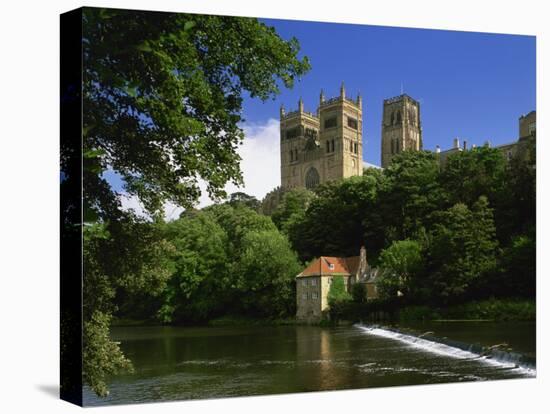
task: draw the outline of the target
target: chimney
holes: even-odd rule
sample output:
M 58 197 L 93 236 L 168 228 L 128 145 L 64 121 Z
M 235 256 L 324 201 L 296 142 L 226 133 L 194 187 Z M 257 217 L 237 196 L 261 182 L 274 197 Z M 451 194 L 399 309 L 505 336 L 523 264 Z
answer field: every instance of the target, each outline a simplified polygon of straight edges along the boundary
M 453 143 L 453 148 L 455 149 L 459 149 L 460 147 L 460 141 L 458 137 L 456 138 L 454 138 Z
M 321 104 L 325 102 L 325 97 L 323 89 L 321 89 L 320 96 L 320 104 Z
M 302 112 L 304 111 L 304 107 L 302 98 L 300 96 L 299 103 L 299 111 Z
M 465 139 L 463 142 L 463 150 L 466 151 L 467 149 L 467 142 Z
M 361 108 L 362 108 L 362 98 L 360 93 L 358 93 L 356 102 L 357 102 L 358 107 Z
M 367 259 L 366 250 L 365 246 L 361 246 L 360 253 L 360 262 L 359 267 L 361 275 L 363 275 L 367 268 Z
M 345 88 L 343 80 L 341 85 L 340 92 L 340 96 L 341 98 L 345 98 Z
M 438 145 L 436 145 L 436 150 L 435 151 L 436 153 L 440 153 L 441 151 L 440 146 Z

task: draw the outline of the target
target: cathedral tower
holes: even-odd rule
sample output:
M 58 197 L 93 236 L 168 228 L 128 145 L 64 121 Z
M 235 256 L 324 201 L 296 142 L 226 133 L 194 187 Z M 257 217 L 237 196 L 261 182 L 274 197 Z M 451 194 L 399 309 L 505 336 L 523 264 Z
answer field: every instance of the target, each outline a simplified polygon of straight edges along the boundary
M 422 149 L 422 131 L 420 117 L 420 106 L 418 102 L 407 95 L 405 94 L 396 97 L 384 100 L 383 107 L 381 148 L 381 162 L 383 169 L 389 165 L 394 154 L 407 150 L 414 150 L 418 151 Z
M 304 105 L 300 98 L 298 111 L 287 113 L 281 108 L 280 120 L 281 142 L 281 184 L 283 188 L 305 187 L 311 189 L 321 183 L 362 174 L 362 100 L 359 95 L 355 100 L 346 97 L 344 85 L 342 83 L 339 96 L 327 100 L 321 90 L 318 110 L 315 114 L 304 111 Z

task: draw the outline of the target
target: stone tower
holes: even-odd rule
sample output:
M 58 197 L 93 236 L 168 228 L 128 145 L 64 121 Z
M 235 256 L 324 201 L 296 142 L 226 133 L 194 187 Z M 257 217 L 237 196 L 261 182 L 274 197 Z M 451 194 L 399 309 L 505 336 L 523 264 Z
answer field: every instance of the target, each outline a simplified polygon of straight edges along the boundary
M 405 94 L 396 97 L 384 100 L 383 105 L 382 130 L 381 147 L 381 162 L 383 169 L 389 165 L 394 154 L 398 153 L 405 150 L 414 150 L 418 151 L 422 149 L 422 131 L 420 117 L 420 106 L 417 101 Z
M 321 90 L 319 105 L 316 113 L 306 112 L 301 98 L 298 104 L 298 110 L 287 113 L 281 106 L 280 119 L 281 183 L 282 188 L 305 187 L 311 189 L 319 184 L 329 181 L 362 174 L 362 100 L 359 95 L 355 100 L 346 97 L 344 85 L 342 84 L 339 96 L 327 100 Z

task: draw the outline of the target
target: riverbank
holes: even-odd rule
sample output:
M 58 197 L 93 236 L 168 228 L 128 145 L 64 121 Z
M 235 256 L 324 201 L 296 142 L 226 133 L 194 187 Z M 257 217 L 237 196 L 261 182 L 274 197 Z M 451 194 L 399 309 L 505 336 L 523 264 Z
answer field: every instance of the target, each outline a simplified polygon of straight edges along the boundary
M 409 304 L 402 300 L 388 301 L 373 301 L 365 303 L 343 302 L 333 306 L 330 313 L 332 320 L 349 320 L 354 322 L 369 321 L 443 321 L 469 320 L 502 322 L 511 321 L 536 321 L 536 304 L 534 300 L 516 299 L 488 299 L 481 301 L 475 301 L 443 307 L 433 307 L 425 305 Z

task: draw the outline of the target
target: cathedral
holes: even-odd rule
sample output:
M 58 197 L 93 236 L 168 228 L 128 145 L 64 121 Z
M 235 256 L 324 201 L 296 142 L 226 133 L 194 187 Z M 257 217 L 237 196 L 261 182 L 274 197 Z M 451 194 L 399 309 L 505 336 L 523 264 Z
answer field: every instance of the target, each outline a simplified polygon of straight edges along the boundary
M 339 96 L 327 99 L 321 90 L 319 105 L 315 113 L 305 111 L 302 99 L 299 100 L 298 109 L 287 113 L 282 106 L 280 111 L 281 186 L 286 189 L 300 187 L 311 189 L 319 184 L 356 175 L 362 175 L 364 165 L 362 132 L 363 128 L 362 99 L 359 94 L 354 100 L 346 96 L 344 84 L 342 84 Z M 422 150 L 422 134 L 419 103 L 405 94 L 384 101 L 382 125 L 382 158 L 381 163 L 383 168 L 389 164 L 393 155 L 407 149 Z
M 280 137 L 281 185 L 284 190 L 302 186 L 311 190 L 318 185 L 326 182 L 363 174 L 363 168 L 368 166 L 377 167 L 363 162 L 363 122 L 362 99 L 359 94 L 354 100 L 346 96 L 344 84 L 342 83 L 339 96 L 327 99 L 321 90 L 319 105 L 315 113 L 305 111 L 302 99 L 299 100 L 298 109 L 288 113 L 282 106 L 280 110 Z M 406 150 L 419 151 L 423 149 L 420 103 L 406 94 L 401 95 L 384 100 L 381 130 L 381 167 L 386 168 L 391 162 L 394 155 Z M 529 114 L 521 116 L 519 120 L 519 140 L 511 143 L 497 146 L 509 161 L 528 139 L 536 137 L 536 112 L 532 110 Z M 455 137 L 453 147 L 442 152 L 438 145 L 435 151 L 441 165 L 444 165 L 448 156 L 455 152 L 468 150 L 467 143 L 461 146 L 458 138 Z
M 320 95 L 319 106 L 315 113 L 305 111 L 302 98 L 299 102 L 298 111 L 286 112 L 281 106 L 280 115 L 281 187 L 286 188 L 304 187 L 311 189 L 319 184 L 352 176 L 361 175 L 363 171 L 362 110 L 362 100 L 359 95 L 355 100 L 347 97 L 342 83 L 339 96 L 326 99 L 322 91 Z

